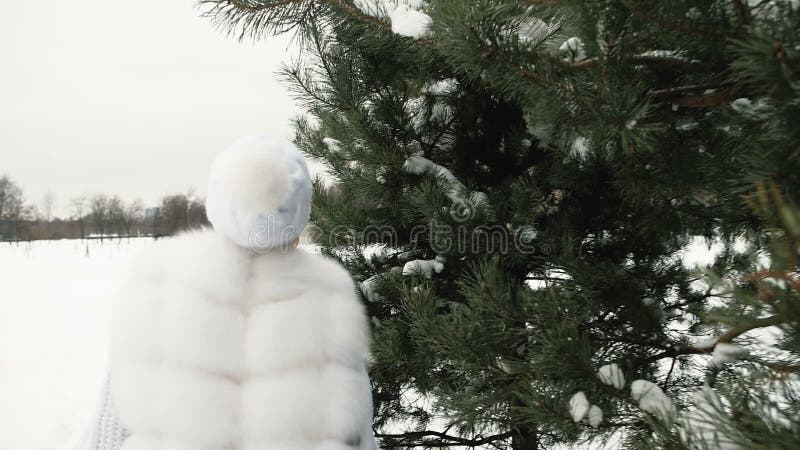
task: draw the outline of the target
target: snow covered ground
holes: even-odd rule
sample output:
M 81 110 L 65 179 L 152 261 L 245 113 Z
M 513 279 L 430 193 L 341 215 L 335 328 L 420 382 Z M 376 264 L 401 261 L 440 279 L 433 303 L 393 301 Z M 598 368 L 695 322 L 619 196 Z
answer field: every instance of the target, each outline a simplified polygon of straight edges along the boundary
M 129 240 L 91 241 L 68 240 L 13 244 L 0 243 L 0 449 L 15 450 L 56 450 L 73 448 L 94 410 L 106 363 L 108 294 L 116 274 L 133 249 L 154 244 L 149 237 Z

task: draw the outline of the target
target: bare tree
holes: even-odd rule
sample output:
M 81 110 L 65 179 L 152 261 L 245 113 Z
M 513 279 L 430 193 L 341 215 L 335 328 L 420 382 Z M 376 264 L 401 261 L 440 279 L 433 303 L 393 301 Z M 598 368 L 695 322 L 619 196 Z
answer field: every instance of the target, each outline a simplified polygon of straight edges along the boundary
M 6 175 L 0 177 L 0 220 L 8 218 L 11 210 L 22 204 L 22 190 Z
M 85 239 L 85 214 L 87 201 L 86 196 L 79 196 L 71 199 L 70 203 L 71 209 L 71 213 L 74 219 L 78 221 L 80 230 L 81 239 Z
M 125 234 L 130 237 L 133 225 L 140 222 L 144 219 L 144 208 L 141 199 L 136 199 L 129 204 L 125 209 L 123 219 Z
M 2 176 L 0 179 L 0 225 L 4 225 L 5 231 L 13 234 L 14 238 L 18 240 L 23 213 L 24 203 L 22 190 L 7 176 Z
M 42 200 L 41 211 L 46 221 L 47 233 L 50 237 L 51 231 L 52 212 L 55 204 L 55 196 L 53 192 L 49 191 L 43 195 Z
M 187 219 L 186 228 L 197 228 L 208 224 L 205 207 L 205 200 L 203 197 L 196 195 L 194 189 L 189 189 L 187 197 L 188 198 L 187 211 Z
M 95 233 L 99 234 L 101 241 L 105 235 L 108 216 L 108 204 L 109 200 L 108 197 L 103 194 L 98 194 L 89 199 L 89 208 Z
M 22 237 L 24 231 L 24 240 L 31 241 L 33 238 L 33 234 L 31 231 L 31 224 L 42 221 L 44 217 L 36 204 L 23 204 L 19 214 L 15 219 L 14 224 L 18 239 Z
M 188 200 L 185 194 L 177 194 L 163 197 L 160 209 L 160 233 L 170 235 L 185 229 L 188 227 Z
M 122 199 L 116 195 L 109 198 L 106 205 L 108 228 L 109 233 L 116 233 L 119 237 L 122 233 L 122 229 L 124 228 L 125 210 Z

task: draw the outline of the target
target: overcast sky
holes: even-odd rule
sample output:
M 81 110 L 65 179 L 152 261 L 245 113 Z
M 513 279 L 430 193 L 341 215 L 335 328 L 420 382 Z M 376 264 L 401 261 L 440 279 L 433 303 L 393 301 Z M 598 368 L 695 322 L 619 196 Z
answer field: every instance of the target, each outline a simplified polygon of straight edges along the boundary
M 140 197 L 149 205 L 166 193 L 183 192 L 192 186 L 202 195 L 208 166 L 213 155 L 240 136 L 262 132 L 291 137 L 290 118 L 299 112 L 284 87 L 274 77 L 281 64 L 294 58 L 288 35 L 258 43 L 237 41 L 212 28 L 208 20 L 200 18 L 192 0 L 86 0 L 79 2 L 43 0 L 5 2 L 0 17 L 0 174 L 9 174 L 23 189 L 29 202 L 40 204 L 45 191 L 55 192 L 57 214 L 67 214 L 70 197 L 99 192 L 120 195 L 127 200 Z

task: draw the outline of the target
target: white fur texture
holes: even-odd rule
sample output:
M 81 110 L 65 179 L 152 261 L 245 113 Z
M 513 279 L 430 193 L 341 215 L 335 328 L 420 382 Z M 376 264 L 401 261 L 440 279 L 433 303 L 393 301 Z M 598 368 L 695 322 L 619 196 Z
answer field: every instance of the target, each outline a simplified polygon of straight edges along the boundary
M 340 265 L 324 257 L 298 250 L 260 254 L 238 246 L 211 230 L 182 235 L 148 249 L 136 258 L 114 301 L 112 318 L 111 389 L 121 422 L 131 434 L 122 450 L 371 450 L 377 447 L 371 430 L 372 404 L 366 365 L 368 354 L 368 331 L 366 317 L 348 274 Z
M 288 244 L 300 235 L 309 218 L 312 189 L 309 173 L 303 156 L 292 143 L 263 136 L 255 136 L 238 140 L 217 156 L 211 166 L 206 204 L 207 216 L 216 230 L 241 246 L 263 251 Z

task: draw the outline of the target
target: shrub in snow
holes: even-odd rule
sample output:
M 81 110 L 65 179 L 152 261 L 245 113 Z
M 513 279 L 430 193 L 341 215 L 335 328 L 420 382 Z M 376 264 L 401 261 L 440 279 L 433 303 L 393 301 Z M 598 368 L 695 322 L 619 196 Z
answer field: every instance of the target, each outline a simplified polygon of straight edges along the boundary
M 624 376 L 622 371 L 616 363 L 605 365 L 598 370 L 597 375 L 598 377 L 604 384 L 612 386 L 618 389 L 622 389 L 625 384 Z
M 582 391 L 580 391 L 573 395 L 569 402 L 570 412 L 573 419 L 576 423 L 582 421 L 586 415 L 589 409 L 589 403 L 585 395 Z

